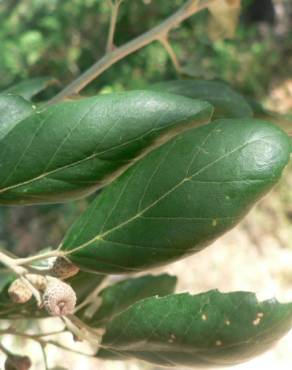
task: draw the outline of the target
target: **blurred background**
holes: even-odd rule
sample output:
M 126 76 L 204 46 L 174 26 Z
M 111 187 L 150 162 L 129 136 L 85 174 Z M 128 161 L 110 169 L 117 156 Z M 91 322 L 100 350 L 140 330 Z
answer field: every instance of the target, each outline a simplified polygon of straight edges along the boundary
M 292 118 L 292 0 L 242 0 L 242 9 L 237 27 L 233 38 L 223 38 L 213 25 L 208 12 L 204 11 L 192 17 L 171 32 L 170 40 L 182 67 L 184 77 L 226 80 L 236 89 L 245 95 L 256 99 L 272 110 Z M 55 78 L 55 83 L 37 97 L 37 101 L 44 100 L 54 95 L 63 86 L 71 81 L 103 55 L 106 42 L 110 8 L 107 0 L 0 0 L 0 90 L 12 84 L 31 77 L 48 76 Z M 179 276 L 179 291 L 187 290 L 195 293 L 217 287 L 223 291 L 234 290 L 252 290 L 265 298 L 275 295 L 284 301 L 292 298 L 292 171 L 290 166 L 277 187 L 261 201 L 241 224 L 206 250 L 197 255 L 163 268 L 154 270 L 153 273 L 168 272 Z M 32 207 L 0 207 L 0 244 L 20 256 L 25 256 L 47 246 L 56 246 L 72 222 L 86 207 L 92 197 L 67 204 Z M 151 83 L 178 77 L 165 49 L 158 43 L 153 43 L 113 66 L 85 89 L 82 93 L 88 95 L 141 88 Z M 186 0 L 124 0 L 120 10 L 115 41 L 120 45 L 150 28 L 175 11 Z M 73 369 L 134 370 L 141 369 L 154 370 L 154 366 L 138 363 L 100 362 L 49 348 L 49 363 L 51 367 L 61 364 L 69 369 Z M 235 367 L 241 370 L 247 370 L 256 368 L 290 370 L 292 361 L 292 336 L 288 335 L 270 352 L 246 364 Z M 38 346 L 18 340 L 10 343 L 17 351 L 20 347 L 35 360 L 34 369 L 44 369 Z

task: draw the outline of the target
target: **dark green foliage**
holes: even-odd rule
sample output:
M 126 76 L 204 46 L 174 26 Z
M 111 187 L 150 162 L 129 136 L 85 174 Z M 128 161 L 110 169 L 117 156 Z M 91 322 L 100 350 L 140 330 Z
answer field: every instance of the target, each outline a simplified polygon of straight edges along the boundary
M 213 108 L 207 103 L 169 94 L 145 91 L 132 91 L 83 99 L 78 101 L 58 104 L 41 111 L 36 112 L 17 124 L 14 128 L 0 143 L 0 204 L 23 204 L 61 202 L 87 195 L 110 181 L 128 167 L 137 159 L 178 132 L 208 122 Z
M 254 294 L 246 292 L 220 293 L 216 289 L 208 292 L 192 296 L 188 294 L 171 295 L 161 298 L 156 297 L 148 298 L 137 303 L 114 318 L 106 327 L 106 332 L 103 337 L 102 345 L 106 349 L 101 351 L 101 356 L 113 359 L 118 356 L 125 359 L 130 358 L 142 359 L 158 365 L 182 367 L 181 366 L 201 367 L 234 365 L 247 360 L 265 351 L 290 330 L 292 323 L 292 303 L 281 304 L 274 299 L 258 302 Z
M 239 222 L 251 208 L 278 180 L 289 159 L 290 145 L 288 136 L 278 128 L 267 122 L 250 119 L 216 120 L 209 124 L 179 135 L 171 141 L 157 149 L 141 160 L 102 192 L 70 229 L 62 243 L 62 249 L 72 262 L 86 269 L 106 273 L 122 273 L 136 271 L 168 263 L 201 250 Z
M 195 99 L 201 99 L 207 101 L 213 105 L 215 109 L 213 118 L 237 118 L 252 117 L 252 111 L 249 105 L 243 96 L 242 96 L 225 83 L 217 81 L 197 80 L 175 80 L 171 81 L 161 82 L 148 87 L 152 90 L 171 93 L 188 97 Z
M 101 305 L 88 322 L 92 327 L 98 327 L 104 324 L 110 320 L 116 315 L 143 298 L 155 296 L 163 296 L 174 292 L 177 277 L 166 274 L 156 276 L 150 275 L 134 278 L 125 279 L 115 284 L 108 286 L 99 293 L 99 297 L 101 300 Z

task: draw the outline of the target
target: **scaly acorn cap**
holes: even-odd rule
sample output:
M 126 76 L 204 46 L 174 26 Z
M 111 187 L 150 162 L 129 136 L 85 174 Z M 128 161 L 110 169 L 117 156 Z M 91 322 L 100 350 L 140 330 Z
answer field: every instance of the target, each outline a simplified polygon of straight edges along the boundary
M 64 316 L 69 314 L 73 314 L 77 299 L 74 291 L 69 284 L 63 282 L 55 278 L 50 278 L 43 296 L 43 303 L 45 308 L 50 315 L 55 316 Z
M 58 257 L 55 261 L 50 272 L 51 272 L 51 275 L 62 280 L 68 279 L 69 278 L 75 275 L 79 272 L 79 268 L 73 264 L 62 257 Z

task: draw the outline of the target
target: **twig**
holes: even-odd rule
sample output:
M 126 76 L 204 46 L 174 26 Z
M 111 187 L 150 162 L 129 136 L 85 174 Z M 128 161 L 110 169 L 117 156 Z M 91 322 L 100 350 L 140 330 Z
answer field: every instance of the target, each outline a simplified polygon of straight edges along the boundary
M 162 36 L 166 34 L 173 28 L 194 14 L 208 7 L 214 0 L 188 0 L 180 9 L 156 26 L 111 52 L 107 53 L 99 60 L 66 87 L 48 102 L 48 104 L 53 104 L 63 100 L 67 97 L 78 93 L 93 80 L 114 64 L 128 55 L 140 49 L 153 42 L 159 40 Z
M 65 333 L 66 332 L 65 327 L 64 329 L 56 331 L 44 333 L 36 334 L 31 334 L 30 336 L 34 338 L 42 338 L 44 337 L 56 335 Z
M 63 256 L 63 252 L 58 250 L 51 250 L 53 251 L 46 252 L 42 254 L 39 254 L 32 256 L 24 258 L 18 258 L 14 260 L 14 263 L 17 265 L 25 265 L 30 264 L 33 262 L 46 259 L 55 257 L 59 257 Z
M 164 35 L 166 36 L 160 38 L 159 40 L 167 52 L 176 71 L 179 76 L 181 69 L 181 67 L 179 61 L 176 54 L 169 41 L 167 35 Z
M 85 298 L 75 309 L 74 313 L 78 312 L 80 310 L 87 305 L 93 303 L 97 298 L 98 300 L 98 295 L 100 292 L 100 291 L 104 289 L 108 282 L 108 278 L 105 278 L 92 292 L 88 294 Z M 100 303 L 101 305 L 101 300 Z
M 104 333 L 104 329 L 100 328 L 96 329 L 93 329 L 87 325 L 75 315 L 69 315 L 62 317 L 62 319 L 65 324 L 70 331 L 78 338 L 82 340 L 84 340 L 95 346 L 100 347 L 101 338 Z
M 19 332 L 16 332 L 8 330 L 1 330 L 0 333 L 2 335 L 9 335 L 22 337 L 31 340 L 38 342 L 41 346 L 52 345 L 58 347 L 63 350 L 73 352 L 82 355 L 91 357 L 95 355 L 95 353 L 93 354 L 88 354 L 68 347 L 60 343 L 53 340 L 44 340 L 37 336 Z
M 6 266 L 9 269 L 19 276 L 24 276 L 27 272 L 28 271 L 24 268 L 19 266 L 15 263 L 15 259 L 5 254 L 4 252 L 0 251 L 0 262 Z
M 0 251 L 0 262 L 1 262 L 18 276 L 22 281 L 31 291 L 35 298 L 37 302 L 38 306 L 41 306 L 42 302 L 41 296 L 39 292 L 33 285 L 25 276 L 28 272 L 27 269 L 23 268 L 24 267 L 19 266 L 15 263 L 15 259 L 10 257 L 4 253 Z
M 40 342 L 39 341 L 39 345 L 40 345 L 43 356 L 44 364 L 45 366 L 45 370 L 49 370 L 49 368 L 47 356 L 45 348 L 45 344 L 44 344 Z
M 1 342 L 0 343 L 0 350 L 7 356 L 11 356 L 12 354 L 9 350 L 5 348 Z
M 108 53 L 112 51 L 114 47 L 114 36 L 116 27 L 118 12 L 119 12 L 119 8 L 123 0 L 108 0 L 109 4 L 111 8 L 111 15 L 110 19 L 109 30 L 106 48 L 106 53 Z

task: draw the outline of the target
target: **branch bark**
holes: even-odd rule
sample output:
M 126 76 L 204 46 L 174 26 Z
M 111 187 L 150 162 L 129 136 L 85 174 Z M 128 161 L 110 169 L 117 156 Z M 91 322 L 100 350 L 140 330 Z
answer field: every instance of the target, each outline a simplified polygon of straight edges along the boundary
M 38 306 L 41 306 L 42 302 L 41 296 L 39 292 L 29 280 L 26 276 L 28 274 L 28 270 L 22 266 L 18 266 L 16 263 L 17 260 L 11 257 L 0 251 L 0 262 L 2 263 L 19 277 L 22 281 L 31 291 L 37 302 Z
M 112 51 L 114 47 L 114 37 L 116 26 L 117 19 L 119 11 L 119 8 L 123 0 L 114 0 L 114 2 L 111 0 L 109 0 L 109 4 L 111 8 L 111 15 L 110 19 L 109 30 L 106 48 L 106 53 L 108 53 Z
M 167 37 L 167 36 L 160 38 L 159 40 L 165 49 L 168 54 L 175 69 L 178 76 L 180 74 L 181 68 L 179 61 L 176 54 L 169 41 Z
M 140 49 L 153 42 L 158 40 L 167 35 L 169 31 L 194 14 L 208 7 L 214 0 L 188 0 L 181 8 L 169 17 L 153 28 L 111 52 L 105 54 L 100 60 L 93 64 L 90 68 L 80 75 L 77 79 L 72 82 L 48 102 L 48 104 L 54 104 L 70 96 L 78 93 L 93 80 L 114 64 L 128 55 Z

